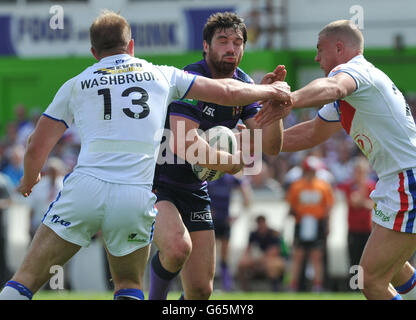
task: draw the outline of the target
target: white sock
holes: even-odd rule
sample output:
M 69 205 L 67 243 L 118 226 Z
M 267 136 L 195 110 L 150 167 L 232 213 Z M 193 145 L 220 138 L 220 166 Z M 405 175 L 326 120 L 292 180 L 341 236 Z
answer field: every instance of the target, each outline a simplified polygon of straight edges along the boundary
M 0 293 L 0 300 L 31 300 L 33 295 L 32 292 L 23 285 L 15 281 L 8 281 L 3 289 Z
M 411 278 L 404 284 L 398 287 L 395 287 L 396 291 L 402 296 L 404 300 L 416 300 L 416 270 L 415 272 Z
M 414 286 L 414 288 L 405 294 L 401 294 L 401 296 L 402 296 L 404 300 L 416 300 L 416 289 Z

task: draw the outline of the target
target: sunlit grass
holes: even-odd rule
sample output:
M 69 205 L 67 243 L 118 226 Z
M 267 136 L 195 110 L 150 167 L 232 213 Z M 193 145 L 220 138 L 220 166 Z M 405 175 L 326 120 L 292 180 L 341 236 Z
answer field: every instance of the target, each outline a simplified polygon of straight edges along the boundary
M 283 293 L 261 292 L 226 292 L 216 291 L 211 295 L 211 300 L 365 300 L 364 296 L 360 293 Z M 113 300 L 113 292 L 84 292 L 62 291 L 56 290 L 54 291 L 41 291 L 34 296 L 34 300 Z M 168 300 L 177 300 L 180 296 L 180 292 L 171 292 L 168 296 Z

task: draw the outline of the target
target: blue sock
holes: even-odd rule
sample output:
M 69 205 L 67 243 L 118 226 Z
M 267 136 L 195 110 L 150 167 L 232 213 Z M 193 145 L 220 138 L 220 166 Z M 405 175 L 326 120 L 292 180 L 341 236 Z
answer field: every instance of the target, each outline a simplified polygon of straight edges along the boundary
M 396 291 L 400 294 L 405 294 L 407 293 L 415 287 L 416 283 L 416 271 L 415 271 L 412 277 L 404 284 L 400 286 L 396 287 L 395 286 Z
M 114 300 L 144 300 L 144 296 L 143 292 L 139 289 L 133 288 L 125 288 L 118 290 L 114 295 Z
M 403 300 L 403 299 L 400 294 L 397 294 L 396 296 L 391 299 L 392 300 Z
M 149 296 L 149 300 L 166 300 L 170 285 L 172 280 L 178 275 L 179 271 L 175 273 L 172 273 L 165 269 L 162 265 L 159 258 L 159 250 L 154 256 L 151 261 L 150 268 L 150 281 Z

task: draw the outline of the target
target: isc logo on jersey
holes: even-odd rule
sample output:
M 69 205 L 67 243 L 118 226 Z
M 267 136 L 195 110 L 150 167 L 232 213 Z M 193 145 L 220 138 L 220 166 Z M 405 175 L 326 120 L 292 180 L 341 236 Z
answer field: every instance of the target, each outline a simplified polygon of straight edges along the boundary
M 215 126 L 205 132 L 205 138 L 209 145 L 215 149 L 225 151 L 234 154 L 237 150 L 237 142 L 236 138 L 234 134 L 229 128 L 222 126 Z M 202 181 L 213 181 L 218 179 L 222 177 L 225 173 L 219 171 L 206 168 L 196 164 L 192 165 L 192 169 L 195 175 Z
M 205 106 L 202 112 L 207 115 L 212 117 L 216 116 L 214 114 L 215 108 L 213 107 L 211 107 L 207 105 L 208 106 Z

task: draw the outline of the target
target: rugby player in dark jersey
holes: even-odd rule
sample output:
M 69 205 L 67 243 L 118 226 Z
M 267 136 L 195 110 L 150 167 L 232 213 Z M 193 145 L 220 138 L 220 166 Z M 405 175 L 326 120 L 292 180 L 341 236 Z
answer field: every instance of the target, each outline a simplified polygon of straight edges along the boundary
M 180 272 L 185 299 L 208 299 L 212 293 L 215 268 L 215 237 L 206 182 L 199 180 L 193 172 L 189 162 L 181 161 L 177 155 L 186 155 L 186 149 L 196 142 L 203 140 L 197 133 L 198 129 L 205 130 L 219 125 L 235 128 L 240 119 L 249 130 L 259 128 L 253 117 L 261 107 L 258 103 L 230 108 L 201 101 L 186 100 L 182 102 L 176 101 L 170 105 L 166 124 L 166 128 L 171 130 L 176 137 L 180 136 L 180 130 L 184 130 L 187 134 L 194 132 L 196 138 L 192 141 L 174 140 L 174 163 L 164 163 L 157 166 L 154 181 L 154 191 L 157 196 L 157 207 L 158 211 L 154 233 L 154 241 L 159 249 L 151 260 L 151 272 L 149 299 L 166 299 L 170 282 Z M 248 83 L 253 83 L 252 79 L 242 70 L 238 66 L 242 58 L 247 37 L 246 27 L 242 19 L 232 12 L 212 14 L 208 19 L 203 31 L 203 59 L 184 68 L 187 72 L 211 78 L 233 78 Z M 278 120 L 262 129 L 262 152 L 271 155 L 276 155 L 280 152 L 282 143 L 282 121 Z M 278 66 L 273 72 L 265 76 L 262 83 L 279 80 L 283 81 L 286 74 L 285 66 Z M 242 168 L 227 164 L 202 165 L 232 174 Z M 179 143 L 184 143 L 185 150 L 180 150 Z M 160 147 L 165 153 L 170 151 Z

